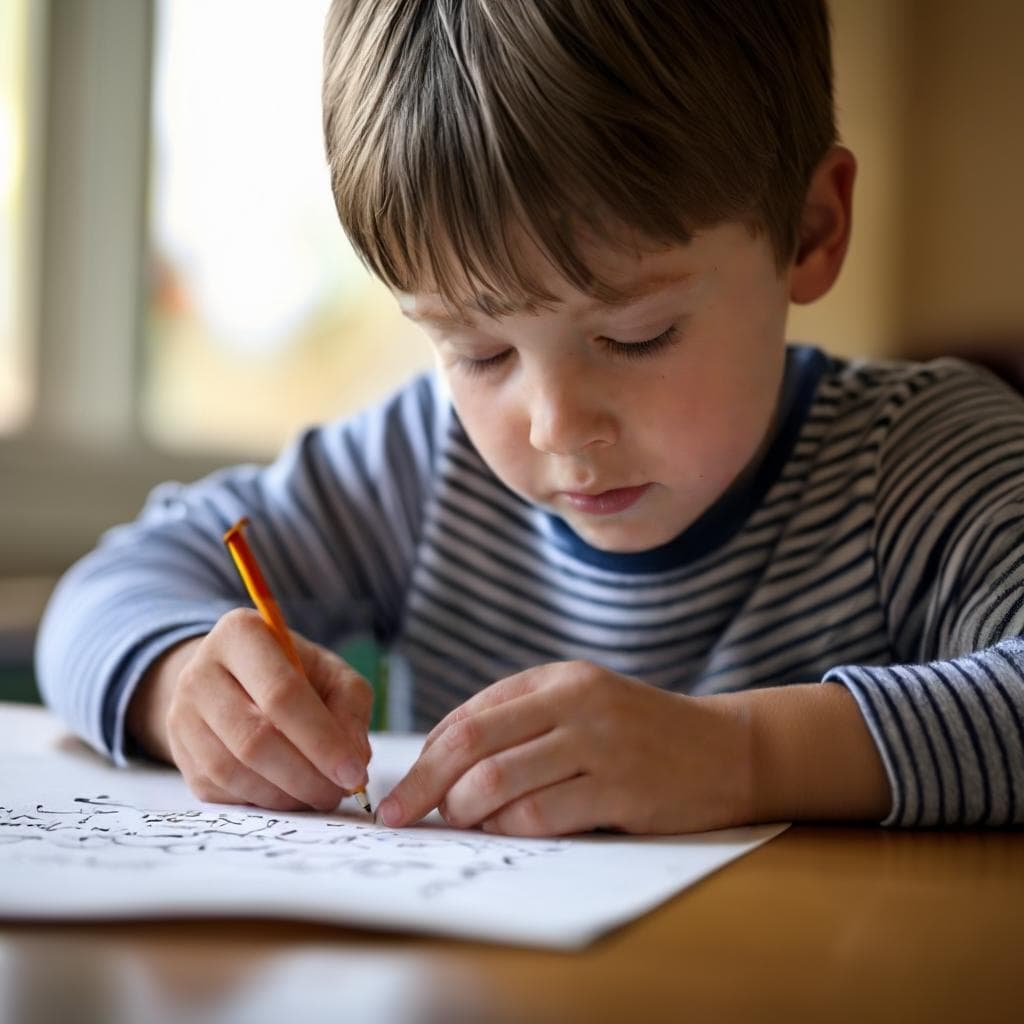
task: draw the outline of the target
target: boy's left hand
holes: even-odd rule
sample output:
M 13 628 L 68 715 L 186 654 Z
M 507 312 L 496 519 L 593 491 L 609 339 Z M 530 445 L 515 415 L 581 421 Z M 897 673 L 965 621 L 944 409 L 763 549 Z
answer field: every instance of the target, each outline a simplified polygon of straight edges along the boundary
M 586 661 L 546 664 L 506 678 L 486 688 L 443 719 L 428 736 L 419 758 L 379 808 L 379 818 L 394 828 L 413 823 L 437 806 L 449 826 L 524 836 L 557 835 L 603 828 L 639 833 L 675 833 L 725 827 L 750 821 L 752 802 L 751 733 L 742 702 L 731 696 L 691 697 L 661 690 Z

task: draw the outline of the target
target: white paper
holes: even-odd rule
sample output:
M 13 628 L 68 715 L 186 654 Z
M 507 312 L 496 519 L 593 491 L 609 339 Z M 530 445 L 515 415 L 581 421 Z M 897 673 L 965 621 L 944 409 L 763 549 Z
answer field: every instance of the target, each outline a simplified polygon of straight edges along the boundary
M 214 916 L 275 917 L 424 932 L 488 941 L 566 949 L 577 948 L 660 904 L 680 890 L 777 835 L 786 825 L 771 825 L 673 837 L 594 835 L 555 839 L 521 839 L 447 829 L 436 814 L 418 827 L 396 830 L 376 826 L 349 800 L 335 814 L 280 814 L 249 807 L 203 804 L 192 796 L 177 771 L 150 766 L 116 769 L 89 752 L 66 745 L 47 754 L 0 754 L 0 917 L 24 919 L 94 919 Z M 375 735 L 368 794 L 376 804 L 419 753 L 422 737 Z

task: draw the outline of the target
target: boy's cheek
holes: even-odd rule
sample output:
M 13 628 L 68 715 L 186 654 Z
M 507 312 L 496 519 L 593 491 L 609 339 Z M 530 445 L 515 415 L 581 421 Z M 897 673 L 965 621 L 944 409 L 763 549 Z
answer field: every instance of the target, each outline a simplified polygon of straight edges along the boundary
M 507 403 L 494 396 L 468 396 L 452 392 L 453 404 L 464 428 L 478 451 L 493 471 L 510 487 L 518 493 L 529 492 L 533 469 L 540 454 L 530 444 L 530 430 L 528 418 Z

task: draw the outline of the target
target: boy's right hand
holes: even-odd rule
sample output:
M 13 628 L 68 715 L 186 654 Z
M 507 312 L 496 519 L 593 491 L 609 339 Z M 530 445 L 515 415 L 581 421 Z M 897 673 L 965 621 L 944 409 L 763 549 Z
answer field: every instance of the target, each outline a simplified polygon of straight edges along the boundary
M 373 698 L 371 685 L 336 654 L 292 632 L 292 638 L 306 674 L 298 672 L 255 610 L 240 608 L 225 614 L 209 634 L 183 642 L 161 656 L 143 678 L 128 708 L 127 728 L 149 753 L 175 763 L 198 798 L 216 803 L 246 803 L 280 811 L 333 810 L 344 796 L 364 786 L 371 752 L 367 736 Z

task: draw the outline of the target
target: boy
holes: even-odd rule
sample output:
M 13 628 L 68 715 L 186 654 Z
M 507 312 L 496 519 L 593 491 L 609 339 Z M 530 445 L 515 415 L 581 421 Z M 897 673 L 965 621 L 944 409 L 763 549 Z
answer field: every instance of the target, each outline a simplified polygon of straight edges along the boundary
M 327 648 L 356 627 L 370 628 L 393 655 L 392 727 L 432 729 L 419 761 L 378 809 L 387 825 L 409 825 L 436 805 L 450 824 L 516 834 L 556 834 L 598 828 L 674 833 L 774 819 L 865 819 L 900 825 L 1024 822 L 1024 602 L 1024 404 L 992 379 L 957 362 L 849 364 L 783 341 L 787 306 L 824 295 L 839 273 L 849 236 L 854 157 L 835 142 L 827 13 L 819 1 L 337 0 L 325 28 L 324 125 L 337 209 L 352 242 L 435 346 L 439 371 L 351 422 L 310 429 L 269 468 L 239 467 L 193 485 L 158 488 L 137 523 L 116 528 L 59 585 L 40 632 L 39 669 L 47 700 L 116 761 L 136 749 L 173 762 L 202 799 L 327 810 L 367 780 L 370 687 Z M 292 668 L 246 600 L 219 538 L 242 513 L 293 628 L 308 678 Z

